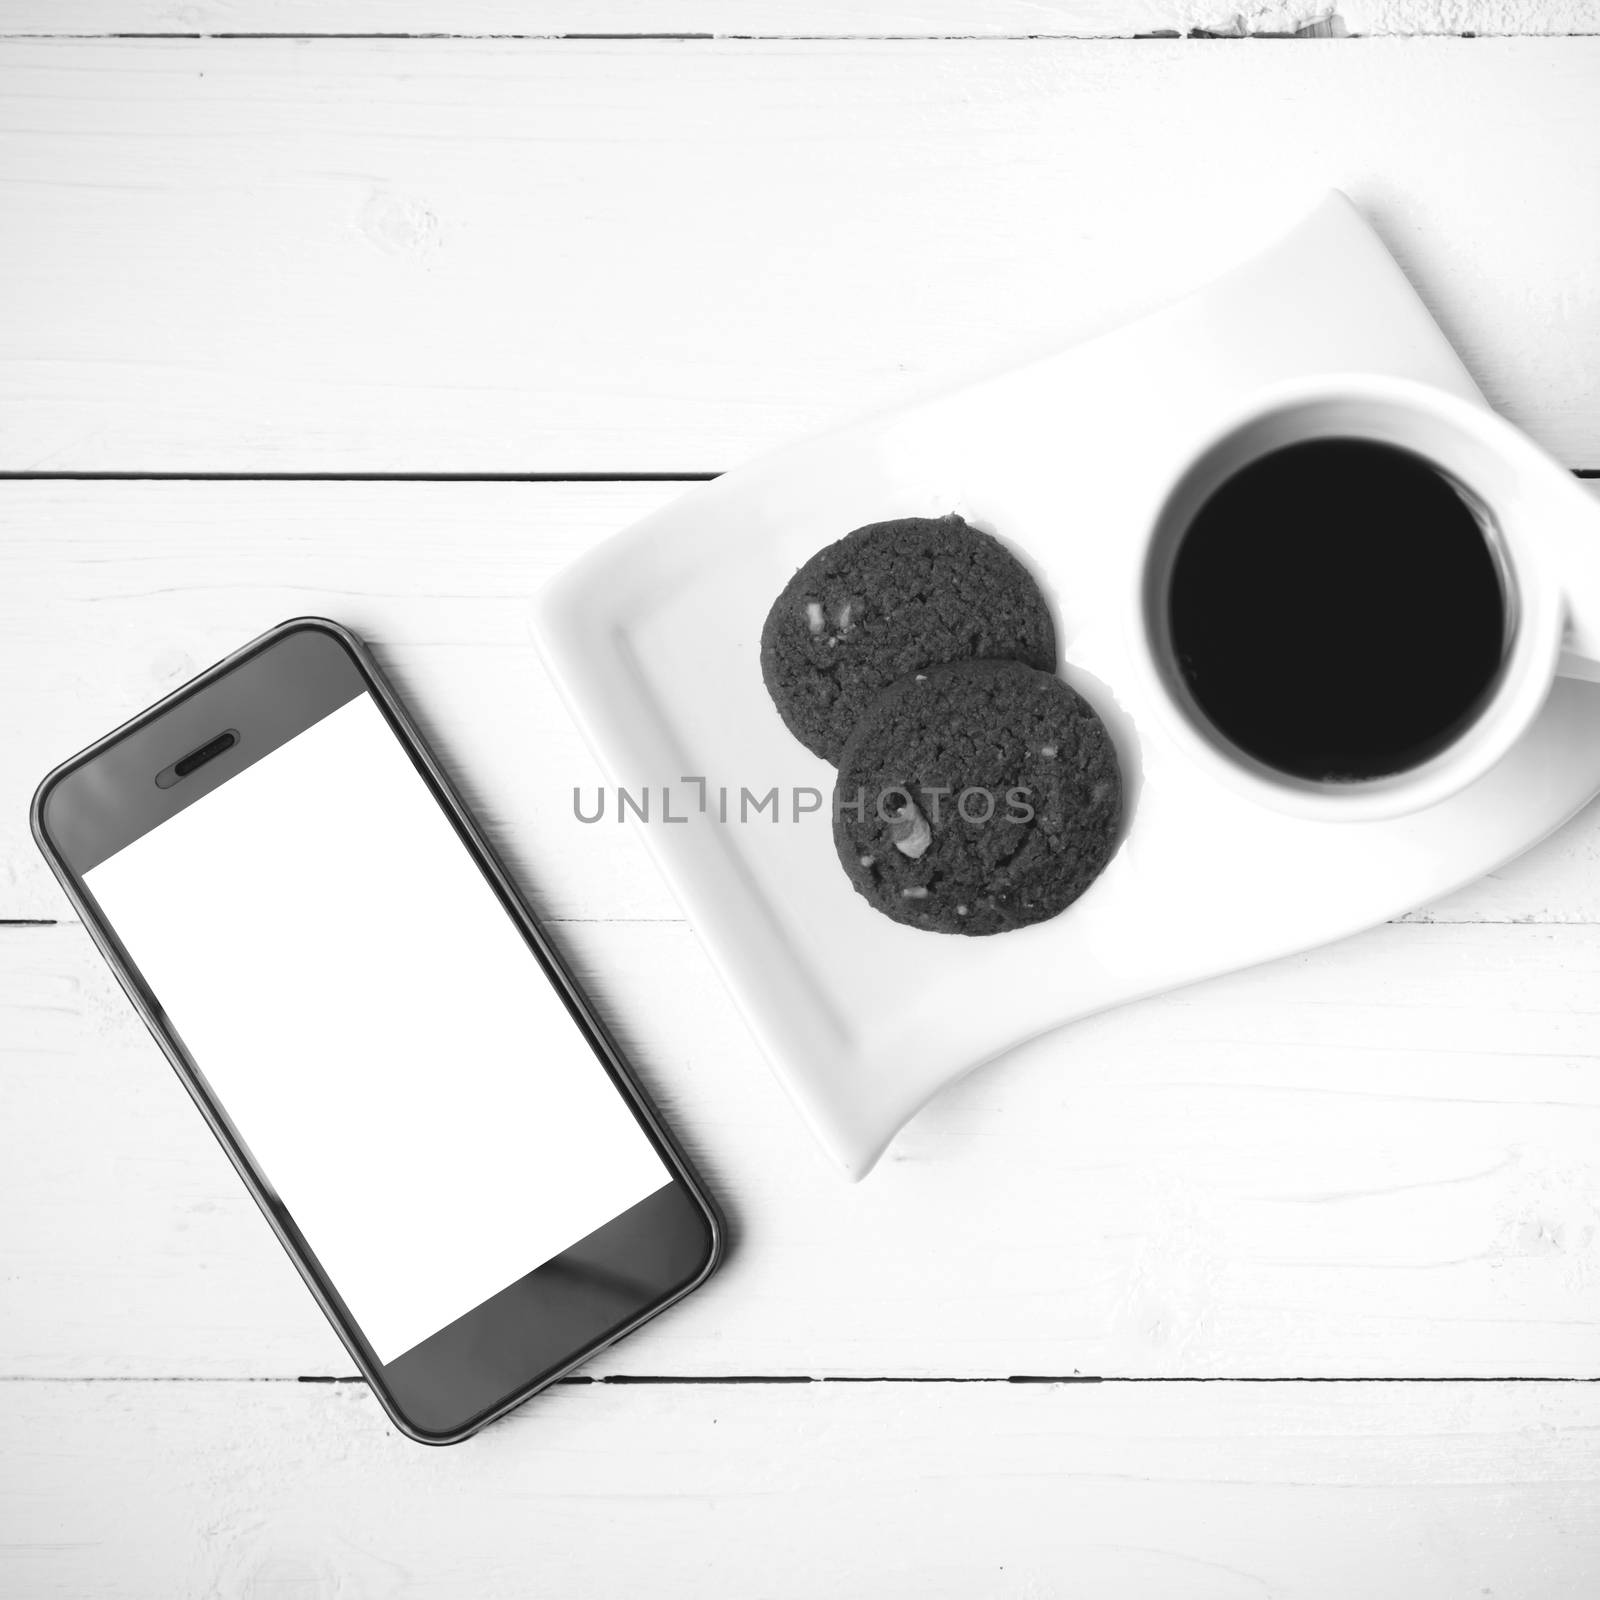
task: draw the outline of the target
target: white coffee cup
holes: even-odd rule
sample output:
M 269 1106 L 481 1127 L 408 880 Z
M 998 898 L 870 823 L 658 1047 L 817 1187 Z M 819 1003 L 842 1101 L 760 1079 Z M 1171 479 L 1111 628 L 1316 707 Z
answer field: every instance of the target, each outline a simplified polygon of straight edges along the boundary
M 1191 758 L 1222 781 L 1277 809 L 1321 820 L 1372 820 L 1402 815 L 1433 805 L 1481 777 L 1508 752 L 1538 714 L 1558 674 L 1600 681 L 1600 509 L 1576 480 L 1521 432 L 1486 408 L 1430 386 L 1406 380 L 1358 374 L 1320 377 L 1262 391 L 1194 451 L 1159 503 L 1137 589 L 1133 653 L 1169 731 Z M 1320 781 L 1287 774 L 1256 759 L 1226 738 L 1200 710 L 1178 670 L 1168 634 L 1168 591 L 1176 553 L 1202 505 L 1230 476 L 1270 452 L 1313 439 L 1366 440 L 1396 446 L 1423 458 L 1453 485 L 1476 517 L 1500 573 L 1507 617 L 1500 670 L 1474 716 L 1444 748 L 1416 766 L 1379 777 Z

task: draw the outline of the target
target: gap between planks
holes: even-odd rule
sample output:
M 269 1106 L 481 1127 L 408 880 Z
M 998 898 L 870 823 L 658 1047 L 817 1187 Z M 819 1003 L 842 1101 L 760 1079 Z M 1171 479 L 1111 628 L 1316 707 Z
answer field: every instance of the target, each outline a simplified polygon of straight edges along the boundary
M 78 471 L 0 470 L 0 482 L 131 482 L 402 483 L 449 483 L 606 484 L 697 483 L 711 481 L 722 475 L 719 471 L 656 471 L 634 472 L 603 471 L 543 472 L 320 472 Z M 1576 475 L 1600 477 L 1600 468 L 1591 473 L 1580 471 Z
M 326 32 L 286 31 L 6 33 L 0 30 L 0 42 L 318 42 L 333 41 L 392 42 L 624 43 L 749 43 L 783 45 L 797 43 L 985 43 L 1006 42 L 1074 44 L 1245 40 L 1344 39 L 1384 38 L 1392 35 L 1334 34 L 1314 25 L 1294 31 L 1235 34 L 1198 29 L 1119 34 L 1063 33 L 795 33 L 773 34 L 725 32 Z M 1473 41 L 1481 37 L 1506 37 L 1465 31 L 1425 36 Z M 1539 38 L 1590 37 L 1588 33 L 1573 31 Z
M 657 0 L 466 0 L 443 6 L 435 0 L 339 0 L 308 5 L 305 0 L 198 0 L 180 7 L 138 0 L 11 0 L 3 25 L 6 36 L 81 39 L 338 39 L 364 41 L 716 42 L 1037 41 L 1111 41 L 1406 37 L 1579 36 L 1600 31 L 1600 14 L 1592 0 L 1315 0 L 1061 0 L 928 0 L 911 10 L 887 0 L 772 0 L 757 8 L 724 0 L 679 0 L 669 8 Z
M 1458 1385 L 1600 1385 L 1600 1377 L 1561 1375 L 1431 1375 L 1143 1376 L 1108 1376 L 1073 1374 L 1019 1374 L 1004 1376 L 853 1374 L 840 1375 L 762 1374 L 685 1375 L 617 1373 L 594 1375 L 572 1375 L 556 1380 L 556 1386 L 710 1387 L 824 1385 L 1107 1386 L 1140 1387 L 1207 1385 L 1245 1387 L 1315 1385 L 1449 1384 Z M 0 1384 L 111 1385 L 211 1384 L 224 1385 L 302 1384 L 307 1385 L 362 1385 L 366 1380 L 358 1374 L 244 1375 L 0 1375 Z
M 1552 929 L 1592 926 L 1591 922 L 1570 917 L 1546 918 L 1527 916 L 1490 917 L 1486 916 L 1437 918 L 1425 907 L 1393 917 L 1376 926 L 1507 927 L 1540 927 Z M 586 916 L 543 914 L 537 918 L 542 926 L 614 926 L 687 927 L 689 923 L 687 917 L 609 916 Z M 0 918 L 0 929 L 69 927 L 80 925 L 77 918 Z
M 130 482 L 413 483 L 639 484 L 713 481 L 723 475 L 723 470 L 617 472 L 613 471 L 475 472 L 326 472 L 69 471 L 0 469 L 0 482 Z M 1600 480 L 1600 468 L 1571 468 L 1572 475 L 1579 480 Z
M 881 43 L 1027 43 L 1046 44 L 1286 41 L 1301 39 L 1358 41 L 1399 37 L 1420 37 L 1468 41 L 1509 37 L 1584 38 L 1597 36 L 1592 30 L 1576 29 L 1556 33 L 1500 34 L 1458 29 L 1417 35 L 1336 31 L 1344 26 L 1336 16 L 1295 29 L 1231 32 L 1198 28 L 1119 33 L 1069 32 L 814 32 L 744 33 L 733 31 L 640 32 L 434 31 L 223 31 L 101 31 L 24 33 L 0 31 L 0 42 L 347 42 L 406 43 L 493 42 L 562 44 L 615 43 L 723 43 L 758 44 L 833 43 L 869 45 Z

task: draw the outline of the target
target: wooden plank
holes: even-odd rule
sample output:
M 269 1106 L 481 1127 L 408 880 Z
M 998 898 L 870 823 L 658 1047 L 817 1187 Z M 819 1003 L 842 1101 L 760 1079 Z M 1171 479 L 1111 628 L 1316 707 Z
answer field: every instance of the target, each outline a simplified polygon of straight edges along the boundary
M 601 775 L 537 659 L 529 631 L 528 600 L 552 574 L 588 547 L 683 491 L 677 484 L 6 483 L 0 488 L 0 677 L 7 685 L 7 737 L 0 749 L 0 917 L 55 917 L 69 910 L 27 833 L 26 808 L 33 787 L 49 768 L 262 630 L 292 615 L 335 616 L 371 640 L 435 745 L 542 911 L 559 916 L 669 917 L 679 914 L 635 830 L 609 825 L 603 839 L 574 819 L 572 790 L 581 785 L 591 801 Z
M 320 612 L 348 622 L 370 638 L 526 889 L 546 914 L 564 918 L 677 917 L 634 826 L 583 826 L 573 816 L 572 789 L 581 786 L 591 807 L 599 772 L 538 662 L 527 631 L 527 600 L 561 565 L 683 490 L 676 484 L 57 482 L 0 482 L 0 659 L 7 737 L 0 744 L 0 919 L 64 917 L 69 911 L 27 835 L 26 809 L 33 787 L 50 767 L 266 627 L 291 615 Z M 1600 921 L 1600 811 L 1591 810 L 1532 853 L 1424 913 L 1438 920 Z
M 1600 39 L 1255 41 L 1245 47 L 1157 41 L 661 42 L 178 40 L 13 42 L 0 48 L 0 171 L 8 206 L 0 262 L 0 468 L 61 470 L 594 471 L 720 468 L 790 435 L 903 399 L 966 369 L 1088 335 L 1186 292 L 1266 242 L 1336 184 L 1371 215 L 1493 398 L 1573 467 L 1600 466 L 1600 374 L 1587 356 L 1600 329 L 1600 206 Z
M 735 1248 L 715 1283 L 604 1358 L 597 1371 L 649 1374 L 1275 1376 L 1595 1376 L 1600 1300 L 1599 929 L 1395 925 L 1328 950 L 1118 1011 L 1041 1040 L 971 1077 L 925 1110 L 866 1184 L 852 1189 L 825 1164 L 769 1077 L 691 934 L 678 924 L 583 924 L 561 930 L 581 975 L 731 1215 Z M 77 927 L 0 929 L 0 1376 L 289 1376 L 351 1369 L 178 1085 Z
M 523 1595 L 797 1597 L 844 1593 L 919 1597 L 1083 1595 L 1127 1600 L 1179 1594 L 1194 1600 L 1448 1600 L 1488 1594 L 1507 1600 L 1589 1600 L 1600 1563 L 1598 1391 L 1586 1386 L 1451 1385 L 1171 1386 L 846 1385 L 557 1389 L 462 1448 L 430 1452 L 397 1438 L 359 1388 L 206 1384 L 6 1385 L 0 1482 L 5 1592 L 33 1597 L 378 1594 L 485 1600 Z
M 1600 7 L 1591 0 L 1187 0 L 918 0 L 688 0 L 480 0 L 183 0 L 5 0 L 0 6 L 0 36 L 261 35 L 323 36 L 341 34 L 524 37 L 563 37 L 692 35 L 746 38 L 886 38 L 937 37 L 1112 38 L 1199 33 L 1220 37 L 1321 33 L 1337 36 L 1426 35 L 1569 35 L 1600 32 Z

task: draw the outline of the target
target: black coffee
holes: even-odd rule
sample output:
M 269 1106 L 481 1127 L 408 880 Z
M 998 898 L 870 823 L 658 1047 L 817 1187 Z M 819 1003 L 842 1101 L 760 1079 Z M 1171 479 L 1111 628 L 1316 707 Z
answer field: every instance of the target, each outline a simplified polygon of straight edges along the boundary
M 1325 439 L 1282 448 L 1240 470 L 1209 497 L 1181 540 L 1168 593 L 1168 617 L 1177 664 L 1200 710 L 1230 742 L 1274 769 L 1313 780 L 1366 779 L 1399 772 L 1423 762 L 1449 744 L 1483 705 L 1500 668 L 1507 630 L 1506 602 L 1497 566 L 1476 517 L 1450 482 L 1422 458 L 1392 446 L 1354 439 Z

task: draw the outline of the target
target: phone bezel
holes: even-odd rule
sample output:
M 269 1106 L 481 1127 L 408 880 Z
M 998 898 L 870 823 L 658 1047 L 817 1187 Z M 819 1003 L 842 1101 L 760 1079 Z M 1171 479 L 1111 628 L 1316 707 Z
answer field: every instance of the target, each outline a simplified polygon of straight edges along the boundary
M 631 1072 L 622 1054 L 467 810 L 362 641 L 345 626 L 320 617 L 292 618 L 254 639 L 53 770 L 35 792 L 29 817 L 35 840 L 95 943 L 201 1113 L 360 1371 L 397 1427 L 418 1442 L 443 1445 L 464 1439 L 549 1386 L 701 1285 L 721 1262 L 725 1231 L 719 1212 Z M 237 669 L 302 631 L 316 632 L 336 644 L 375 703 L 528 946 L 530 954 L 566 1004 L 568 1012 L 674 1178 L 663 1190 L 449 1326 L 455 1330 L 499 1303 L 491 1323 L 467 1331 L 502 1342 L 519 1331 L 503 1325 L 516 1291 L 561 1264 L 627 1218 L 680 1227 L 686 1214 L 659 1205 L 659 1218 L 645 1210 L 662 1195 L 686 1205 L 705 1232 L 705 1251 L 694 1270 L 587 1340 L 467 1415 L 442 1426 L 420 1421 L 397 1392 L 388 1369 L 408 1360 L 410 1351 L 387 1366 L 378 1360 L 338 1293 L 164 1014 L 80 876 L 95 863 L 75 864 L 51 834 L 46 813 L 52 796 L 66 780 L 215 687 Z M 149 824 L 152 828 L 220 784 L 213 782 Z M 424 1351 L 448 1328 L 416 1348 Z

